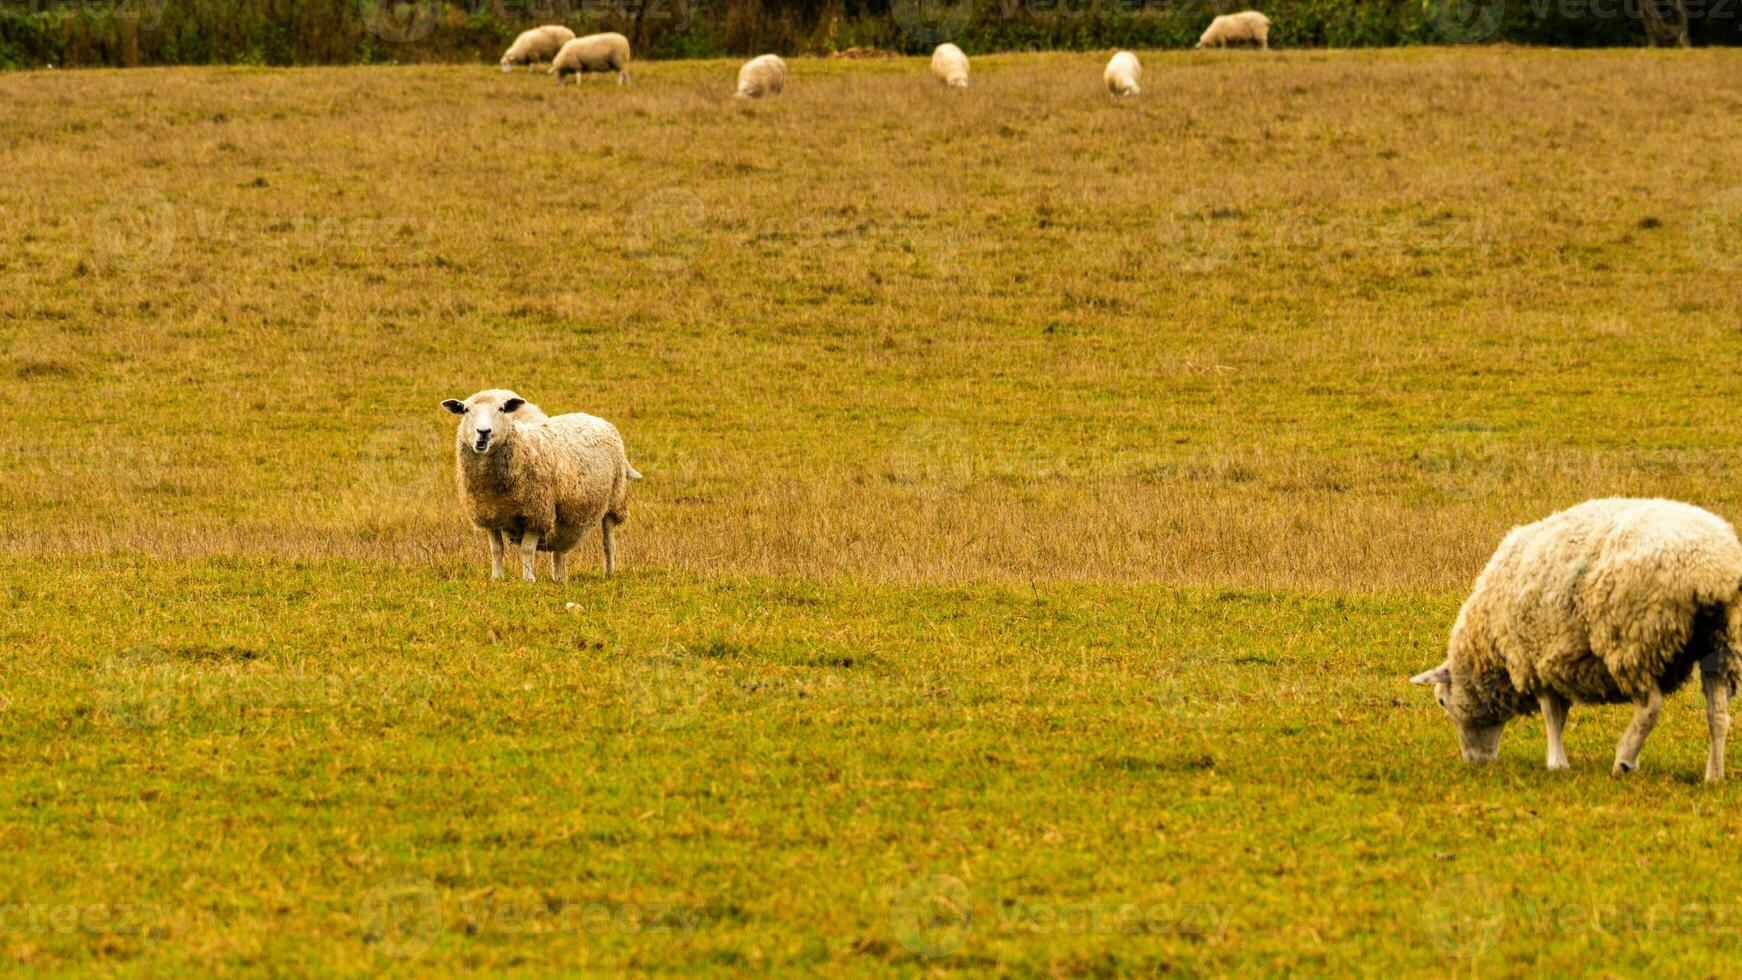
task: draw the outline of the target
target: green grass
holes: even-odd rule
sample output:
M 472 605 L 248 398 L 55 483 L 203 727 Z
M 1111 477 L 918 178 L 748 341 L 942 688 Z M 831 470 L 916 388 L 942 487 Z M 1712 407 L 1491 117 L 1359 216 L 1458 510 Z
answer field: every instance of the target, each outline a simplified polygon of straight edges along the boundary
M 968 93 L 941 92 L 917 61 L 795 61 L 785 96 L 735 105 L 729 62 L 642 63 L 629 89 L 458 67 L 28 73 L 0 76 L 0 259 L 1 493 L 0 959 L 32 971 L 117 973 L 769 972 L 1708 974 L 1728 973 L 1742 919 L 1724 846 L 1741 829 L 1733 786 L 1703 787 L 1704 719 L 1689 696 L 1674 700 L 1633 778 L 1607 775 L 1624 708 L 1574 708 L 1568 774 L 1543 770 L 1541 724 L 1518 722 L 1494 767 L 1462 766 L 1450 725 L 1407 677 L 1438 662 L 1459 600 L 1508 526 L 1595 495 L 1659 493 L 1742 515 L 1734 420 L 1742 342 L 1742 97 L 1732 52 L 1413 51 L 1147 55 L 1144 96 L 1116 103 L 1099 90 L 1099 54 L 978 58 Z M 494 385 L 617 422 L 640 471 L 616 580 L 603 582 L 590 545 L 567 586 L 488 583 L 483 545 L 453 500 L 448 398 Z
M 1711 852 L 1735 825 L 1733 789 L 1703 789 L 1699 709 L 1679 700 L 1655 737 L 1641 779 L 1613 781 L 1604 763 L 1621 720 L 1615 709 L 1573 712 L 1571 774 L 1542 770 L 1540 725 L 1521 722 L 1496 768 L 1457 765 L 1446 725 L 1400 678 L 1434 656 L 1456 601 L 1449 596 L 1336 596 L 1079 585 L 895 588 L 641 574 L 587 589 L 482 588 L 472 567 L 400 568 L 348 562 L 28 561 L 9 571 L 6 833 L 8 952 L 26 964 L 164 972 L 198 965 L 321 972 L 414 969 L 926 969 L 933 965 L 1017 972 L 1433 971 L 1481 966 L 1713 972 L 1731 952 L 1735 905 Z M 36 905 L 80 910 L 75 928 L 31 925 Z M 1481 899 L 1475 923 L 1445 919 L 1466 893 Z

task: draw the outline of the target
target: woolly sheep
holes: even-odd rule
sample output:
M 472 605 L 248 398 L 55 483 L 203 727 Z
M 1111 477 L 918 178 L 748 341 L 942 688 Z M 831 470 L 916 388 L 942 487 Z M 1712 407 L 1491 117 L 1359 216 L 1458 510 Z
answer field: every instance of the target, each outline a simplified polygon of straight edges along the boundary
M 631 58 L 629 43 L 626 37 L 618 33 L 599 33 L 576 38 L 565 43 L 553 61 L 548 73 L 556 75 L 559 86 L 569 76 L 574 75 L 578 84 L 579 75 L 590 72 L 617 72 L 619 86 L 629 82 L 627 67 Z
M 1239 13 L 1216 16 L 1202 34 L 1196 48 L 1220 48 L 1236 44 L 1256 44 L 1259 48 L 1268 50 L 1267 38 L 1271 23 L 1265 15 L 1256 11 L 1245 11 Z
M 553 553 L 553 581 L 567 581 L 567 555 L 596 523 L 601 529 L 606 577 L 614 573 L 614 529 L 626 519 L 628 487 L 642 476 L 628 463 L 621 435 L 608 421 L 578 412 L 550 418 L 513 391 L 490 388 L 463 400 L 447 399 L 441 405 L 461 417 L 456 438 L 457 477 L 462 505 L 473 524 L 487 532 L 493 579 L 503 578 L 504 539 L 520 546 L 523 578 L 533 582 L 537 551 Z
M 952 43 L 945 43 L 938 46 L 934 52 L 931 64 L 932 74 L 944 84 L 953 88 L 964 88 L 968 87 L 969 65 L 968 59 L 959 47 Z
M 735 97 L 741 99 L 760 98 L 766 95 L 780 94 L 783 90 L 787 71 L 785 62 L 777 55 L 766 54 L 747 61 L 740 69 Z
M 509 73 L 518 65 L 526 65 L 530 69 L 534 63 L 554 60 L 564 45 L 575 38 L 574 32 L 565 26 L 550 25 L 532 29 L 520 34 L 502 57 L 500 63 L 503 73 Z
M 1104 81 L 1110 93 L 1120 96 L 1128 96 L 1140 94 L 1141 65 L 1134 53 L 1127 51 L 1118 51 L 1109 61 L 1104 71 Z
M 1723 778 L 1729 703 L 1742 659 L 1742 546 L 1730 524 L 1701 508 L 1665 500 L 1605 499 L 1589 501 L 1510 532 L 1479 576 L 1453 627 L 1445 663 L 1412 679 L 1415 684 L 1433 684 L 1438 701 L 1457 726 L 1464 760 L 1486 762 L 1496 758 L 1503 727 L 1511 718 L 1540 709 L 1546 723 L 1548 769 L 1568 768 L 1561 732 L 1570 703 L 1633 703 L 1634 718 L 1615 749 L 1614 774 L 1636 770 L 1642 746 L 1657 721 L 1663 699 L 1688 679 L 1696 662 L 1700 664 L 1710 740 L 1706 779 L 1715 783 Z

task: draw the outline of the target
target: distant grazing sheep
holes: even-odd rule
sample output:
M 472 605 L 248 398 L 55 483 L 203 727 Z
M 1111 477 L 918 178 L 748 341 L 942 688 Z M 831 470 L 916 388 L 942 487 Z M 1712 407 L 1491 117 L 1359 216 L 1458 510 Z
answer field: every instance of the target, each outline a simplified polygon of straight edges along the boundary
M 1109 92 L 1119 96 L 1132 96 L 1140 93 L 1141 65 L 1134 53 L 1127 51 L 1120 51 L 1112 56 L 1104 71 L 1104 81 Z
M 952 43 L 943 43 L 936 48 L 931 63 L 931 72 L 944 84 L 953 88 L 964 88 L 968 87 L 969 65 L 967 57 L 959 47 Z
M 780 94 L 783 90 L 787 72 L 785 63 L 778 55 L 766 54 L 747 61 L 740 69 L 735 97 L 741 99 L 761 98 L 767 95 Z
M 447 399 L 441 405 L 461 418 L 456 438 L 456 458 L 460 498 L 470 520 L 488 533 L 492 579 L 503 578 L 504 539 L 520 547 L 524 580 L 533 582 L 537 551 L 553 552 L 553 580 L 566 582 L 568 553 L 595 524 L 601 528 L 606 577 L 614 573 L 614 528 L 626 519 L 628 487 L 642 476 L 629 464 L 619 432 L 606 420 L 578 413 L 549 418 L 511 390 L 493 389 L 478 392 L 465 400 Z
M 1722 780 L 1729 704 L 1742 662 L 1742 547 L 1730 523 L 1700 508 L 1665 500 L 1604 499 L 1586 502 L 1510 532 L 1476 581 L 1455 622 L 1444 664 L 1411 679 L 1416 684 L 1433 684 L 1438 700 L 1457 727 L 1465 761 L 1493 761 L 1507 721 L 1539 709 L 1546 720 L 1548 769 L 1568 768 L 1561 734 L 1570 703 L 1633 703 L 1633 720 L 1617 746 L 1613 768 L 1616 775 L 1636 770 L 1641 749 L 1657 721 L 1664 696 L 1674 692 L 1700 664 L 1710 738 L 1706 780 Z
M 575 38 L 574 32 L 565 26 L 551 25 L 531 29 L 521 34 L 502 56 L 500 63 L 503 73 L 511 72 L 515 66 L 524 65 L 529 67 L 538 62 L 554 60 L 565 44 Z
M 626 37 L 618 33 L 599 33 L 576 38 L 565 43 L 552 63 L 548 73 L 556 75 L 559 86 L 570 75 L 577 76 L 591 72 L 617 72 L 619 86 L 629 82 L 627 69 L 630 59 L 630 46 Z
M 1216 16 L 1201 36 L 1196 48 L 1220 48 L 1232 45 L 1253 44 L 1262 49 L 1268 50 L 1268 33 L 1271 23 L 1264 14 L 1254 11 L 1246 11 L 1238 13 Z

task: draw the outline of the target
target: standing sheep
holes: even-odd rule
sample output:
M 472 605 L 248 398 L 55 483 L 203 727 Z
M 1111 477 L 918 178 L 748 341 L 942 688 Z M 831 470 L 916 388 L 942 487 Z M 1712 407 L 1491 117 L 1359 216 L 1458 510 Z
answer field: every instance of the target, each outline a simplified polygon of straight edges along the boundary
M 574 32 L 565 26 L 550 25 L 532 29 L 520 34 L 502 57 L 500 63 L 503 73 L 510 73 L 516 65 L 526 65 L 530 69 L 535 63 L 554 60 L 564 45 L 575 38 Z
M 1140 94 L 1141 65 L 1135 54 L 1128 51 L 1119 51 L 1112 56 L 1104 71 L 1104 82 L 1109 92 L 1118 96 L 1130 96 Z
M 943 43 L 936 48 L 931 63 L 931 73 L 947 86 L 954 88 L 964 88 L 968 87 L 969 65 L 968 59 L 959 47 L 952 43 Z
M 532 582 L 537 551 L 553 552 L 553 580 L 567 581 L 567 554 L 595 524 L 601 528 L 606 577 L 614 573 L 614 528 L 626 519 L 628 487 L 642 476 L 628 462 L 620 434 L 608 421 L 578 413 L 549 418 L 511 390 L 491 389 L 476 393 L 465 400 L 447 399 L 441 405 L 461 418 L 456 437 L 457 476 L 462 504 L 472 522 L 488 534 L 493 579 L 503 578 L 504 539 L 520 546 L 523 578 Z
M 767 95 L 780 94 L 783 90 L 787 72 L 786 64 L 778 55 L 766 54 L 747 61 L 740 69 L 735 97 L 741 99 L 761 98 Z
M 1264 14 L 1254 11 L 1245 11 L 1239 13 L 1216 16 L 1202 34 L 1196 48 L 1221 48 L 1233 45 L 1254 44 L 1261 49 L 1268 50 L 1268 33 L 1271 23 Z
M 565 43 L 553 61 L 548 73 L 556 75 L 559 86 L 567 77 L 574 75 L 579 84 L 579 75 L 590 72 L 617 72 L 619 86 L 629 82 L 627 67 L 631 58 L 629 42 L 624 35 L 617 33 L 599 33 L 576 38 Z
M 1633 720 L 1617 745 L 1613 773 L 1635 771 L 1643 744 L 1657 722 L 1664 696 L 1674 692 L 1700 664 L 1710 740 L 1706 780 L 1722 780 L 1729 701 L 1742 659 L 1742 546 L 1730 524 L 1701 508 L 1664 500 L 1605 499 L 1589 501 L 1510 532 L 1476 581 L 1453 626 L 1446 662 L 1411 679 L 1414 684 L 1433 684 L 1438 701 L 1457 726 L 1464 760 L 1493 761 L 1506 722 L 1538 708 L 1546 721 L 1548 769 L 1568 768 L 1561 733 L 1570 703 L 1634 703 Z

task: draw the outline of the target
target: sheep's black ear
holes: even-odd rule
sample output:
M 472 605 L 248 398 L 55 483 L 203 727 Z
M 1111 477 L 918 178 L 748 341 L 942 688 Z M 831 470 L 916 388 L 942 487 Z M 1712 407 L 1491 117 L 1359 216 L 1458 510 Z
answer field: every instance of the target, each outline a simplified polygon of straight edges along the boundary
M 451 413 L 458 415 L 465 413 L 465 407 L 463 403 L 455 399 L 450 398 L 445 400 L 441 403 L 444 408 Z
M 503 404 L 503 411 L 511 413 L 515 411 L 520 407 L 525 404 L 525 400 L 521 398 L 516 397 L 506 400 Z

